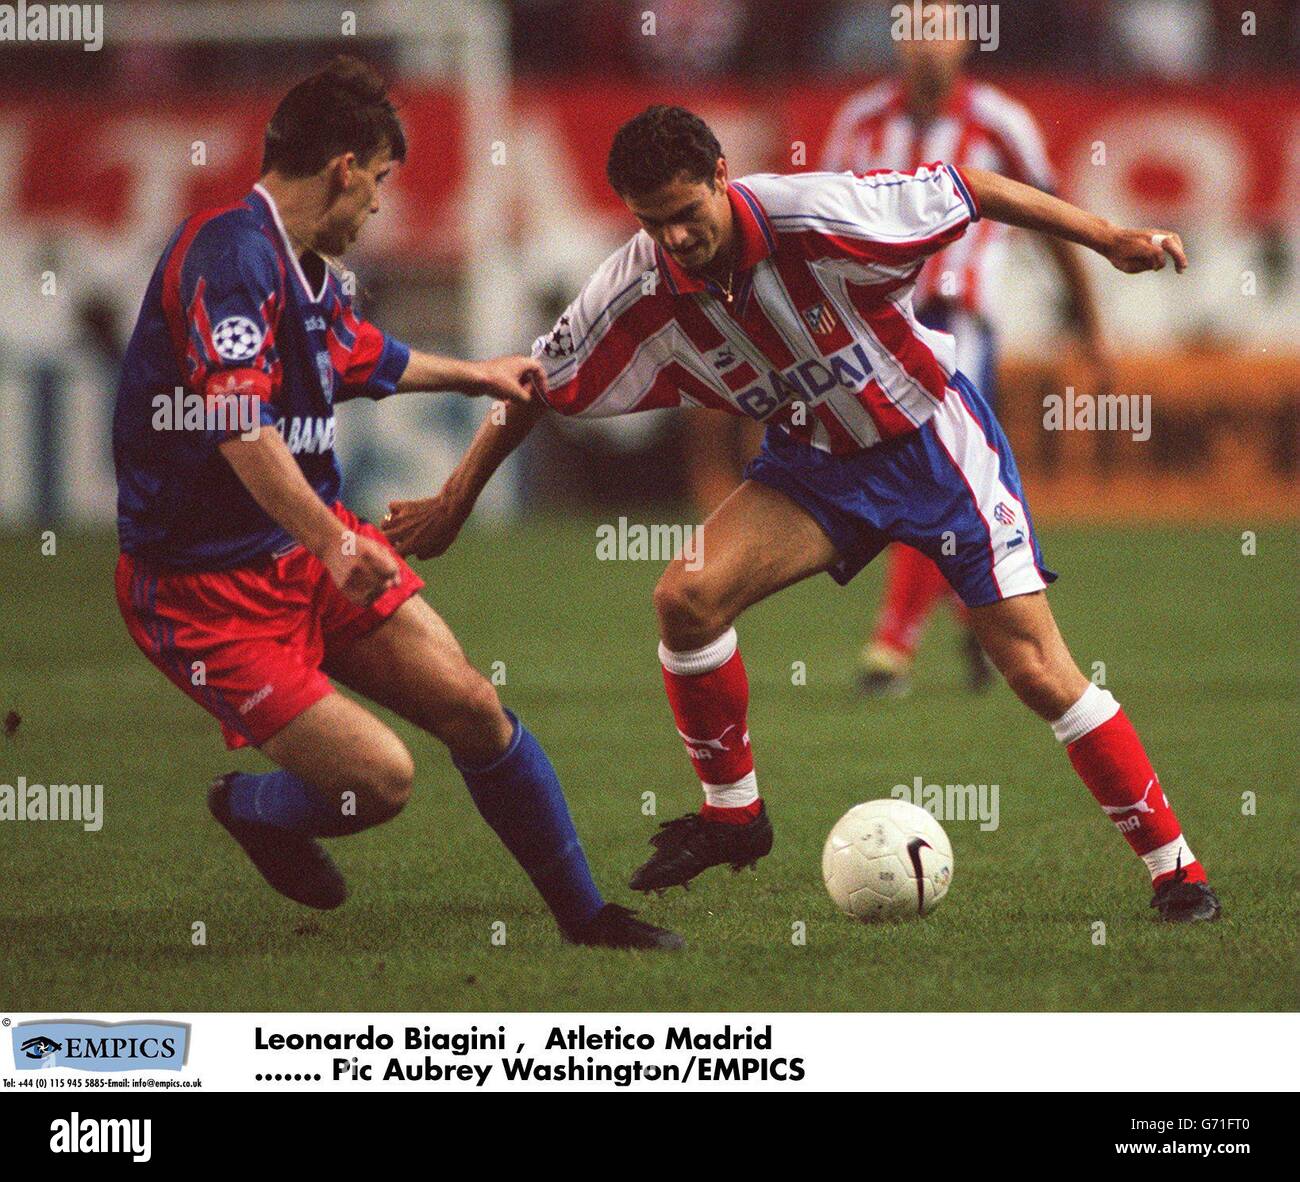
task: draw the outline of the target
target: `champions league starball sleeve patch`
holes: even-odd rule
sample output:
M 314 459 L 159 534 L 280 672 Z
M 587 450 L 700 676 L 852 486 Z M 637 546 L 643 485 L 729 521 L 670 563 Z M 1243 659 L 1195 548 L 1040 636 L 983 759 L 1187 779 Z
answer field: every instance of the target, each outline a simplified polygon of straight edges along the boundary
M 246 361 L 256 357 L 263 339 L 263 332 L 253 321 L 243 315 L 231 315 L 219 322 L 212 331 L 212 341 L 218 356 L 227 361 L 234 362 Z

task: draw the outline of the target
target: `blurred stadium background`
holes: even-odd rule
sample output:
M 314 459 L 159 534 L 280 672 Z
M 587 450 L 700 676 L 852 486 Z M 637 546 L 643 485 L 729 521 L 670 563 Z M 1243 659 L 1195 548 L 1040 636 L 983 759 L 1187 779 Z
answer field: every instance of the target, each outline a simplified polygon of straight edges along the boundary
M 891 68 L 890 5 L 879 0 L 448 0 L 370 3 L 140 0 L 104 5 L 105 46 L 0 44 L 0 241 L 0 519 L 6 526 L 112 522 L 114 493 L 108 434 L 117 361 L 160 246 L 182 216 L 241 194 L 256 176 L 262 126 L 284 86 L 339 50 L 363 54 L 397 79 L 413 152 L 354 258 L 364 314 L 415 344 L 474 355 L 528 348 L 591 270 L 633 227 L 603 181 L 604 154 L 616 125 L 653 100 L 694 107 L 717 128 L 736 173 L 816 167 L 832 114 L 847 95 Z M 972 53 L 971 70 L 1026 103 L 1041 125 L 1065 194 L 1120 221 L 1182 230 L 1195 265 L 1180 282 L 1128 282 L 1091 257 L 1122 392 L 1153 395 L 1154 431 L 1146 444 L 1105 433 L 1066 435 L 1042 430 L 1042 397 L 1073 381 L 1057 278 L 1028 234 L 1014 237 L 1001 298 L 1002 408 L 1040 517 L 1256 521 L 1292 516 L 1297 506 L 1297 411 L 1300 389 L 1300 6 L 1278 0 L 1253 3 L 1254 34 L 1243 34 L 1242 5 L 1215 0 L 1022 0 L 1001 6 L 998 50 Z M 594 426 L 550 422 L 485 502 L 490 512 L 595 501 L 624 507 L 689 498 L 694 483 L 691 416 L 657 413 Z M 341 408 L 348 501 L 373 515 L 389 496 L 432 492 L 484 410 L 482 403 L 423 397 Z
M 1152 436 L 1044 430 L 1043 397 L 1087 381 L 1072 352 L 1064 295 L 1039 243 L 1015 235 L 998 308 L 1002 407 L 1059 582 L 1054 604 L 1084 670 L 1112 669 L 1117 693 L 1139 723 L 1228 907 L 1226 923 L 1171 939 L 1147 920 L 1143 877 L 1041 729 L 1000 690 L 977 699 L 956 688 L 948 613 L 920 654 L 913 698 L 862 705 L 848 690 L 885 564 L 876 562 L 845 597 L 817 579 L 755 609 L 744 625 L 754 730 L 781 837 L 759 874 L 649 901 L 650 917 L 686 932 L 693 948 L 675 963 L 569 958 L 432 743 L 397 723 L 417 757 L 420 788 L 401 823 L 350 840 L 339 855 L 357 890 L 351 906 L 316 924 L 262 890 L 222 832 L 200 820 L 202 785 L 232 765 L 207 718 L 139 658 L 112 604 L 114 484 L 108 435 L 119 354 L 162 244 L 183 216 L 243 194 L 257 174 L 262 127 L 286 86 L 341 49 L 376 60 L 398 81 L 412 152 L 352 257 L 364 314 L 417 345 L 475 356 L 526 348 L 633 225 L 603 182 L 605 152 L 616 126 L 654 100 L 688 104 L 715 125 L 737 173 L 817 165 L 832 116 L 844 99 L 892 67 L 888 4 L 858 0 L 412 0 L 384 3 L 107 3 L 104 47 L 0 44 L 0 716 L 0 781 L 105 783 L 111 822 L 89 837 L 76 826 L 0 826 L 0 983 L 17 1009 L 691 1009 L 735 1005 L 750 1009 L 1294 1009 L 1295 549 L 1300 342 L 1300 99 L 1295 5 L 1257 0 L 1254 35 L 1242 35 L 1240 5 L 1200 0 L 1021 0 L 1001 5 L 998 51 L 972 53 L 971 69 L 1023 101 L 1039 120 L 1064 193 L 1120 221 L 1178 228 L 1195 263 L 1187 274 L 1127 279 L 1090 258 L 1123 393 L 1152 395 Z M 655 792 L 664 818 L 699 798 L 661 698 L 650 599 L 658 563 L 597 563 L 592 520 L 693 521 L 723 478 L 700 457 L 725 442 L 738 462 L 753 435 L 672 411 L 586 425 L 550 419 L 492 488 L 483 517 L 521 515 L 508 534 L 480 527 L 424 572 L 430 597 L 480 666 L 510 668 L 503 696 L 538 728 L 558 763 L 598 877 L 618 898 L 655 825 L 641 794 Z M 933 923 L 859 933 L 830 911 L 816 868 L 826 829 L 847 806 L 918 778 L 1002 785 L 1003 829 L 952 825 L 959 883 Z M 412 396 L 339 409 L 347 502 L 375 518 L 390 497 L 436 489 L 487 406 L 455 397 Z M 189 940 L 194 916 L 212 924 L 214 949 L 196 954 Z M 509 914 L 512 956 L 490 946 L 484 933 Z M 792 951 L 790 921 L 812 921 L 810 947 Z M 1102 955 L 1087 934 L 1100 915 L 1115 939 Z M 57 557 L 38 557 L 47 527 L 57 527 Z

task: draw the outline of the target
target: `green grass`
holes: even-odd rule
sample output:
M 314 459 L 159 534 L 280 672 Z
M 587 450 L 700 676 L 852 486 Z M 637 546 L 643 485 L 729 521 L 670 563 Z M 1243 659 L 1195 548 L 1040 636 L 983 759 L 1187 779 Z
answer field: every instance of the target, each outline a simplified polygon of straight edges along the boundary
M 478 818 L 444 752 L 400 723 L 418 762 L 417 796 L 395 822 L 332 846 L 354 893 L 338 913 L 310 914 L 271 893 L 204 809 L 204 788 L 217 771 L 264 766 L 258 753 L 225 754 L 210 718 L 169 686 L 128 641 L 111 596 L 112 539 L 61 534 L 57 557 L 41 557 L 37 537 L 0 537 L 0 714 L 16 708 L 24 719 L 14 739 L 0 742 L 0 781 L 104 783 L 107 820 L 94 835 L 70 824 L 0 823 L 0 1004 L 8 1010 L 1272 1010 L 1296 1008 L 1296 558 L 1288 530 L 1261 533 L 1258 556 L 1244 557 L 1235 531 L 1047 529 L 1048 558 L 1063 574 L 1052 601 L 1084 672 L 1096 661 L 1142 733 L 1168 791 L 1226 906 L 1223 923 L 1186 931 L 1152 923 L 1145 872 L 1078 782 L 1048 730 L 1001 688 L 977 701 L 960 692 L 951 621 L 935 620 L 909 700 L 864 706 L 845 690 L 881 573 L 873 567 L 846 592 L 821 577 L 754 609 L 740 625 L 753 692 L 751 723 L 759 772 L 777 831 L 777 847 L 755 875 L 708 871 L 691 890 L 647 901 L 643 913 L 686 934 L 691 948 L 675 958 L 577 950 L 562 945 L 526 881 Z M 595 562 L 593 526 L 574 522 L 468 534 L 449 557 L 425 567 L 428 599 L 444 614 L 479 667 L 505 662 L 504 695 L 543 740 L 560 770 L 598 879 L 618 901 L 656 823 L 696 805 L 699 793 L 663 700 L 650 604 L 655 564 Z M 842 810 L 919 775 L 928 782 L 999 783 L 1001 827 L 948 822 L 957 867 L 951 894 L 927 921 L 891 927 L 861 927 L 836 914 L 820 886 L 820 843 Z M 659 818 L 642 815 L 645 792 L 657 794 Z M 791 684 L 793 661 L 806 662 L 807 685 Z M 490 943 L 496 920 L 508 925 L 505 946 Z M 1257 816 L 1242 815 L 1245 791 L 1257 794 Z M 191 943 L 194 923 L 206 924 L 207 946 Z M 794 922 L 806 923 L 806 945 L 791 943 Z M 1106 924 L 1105 946 L 1092 942 L 1096 922 Z

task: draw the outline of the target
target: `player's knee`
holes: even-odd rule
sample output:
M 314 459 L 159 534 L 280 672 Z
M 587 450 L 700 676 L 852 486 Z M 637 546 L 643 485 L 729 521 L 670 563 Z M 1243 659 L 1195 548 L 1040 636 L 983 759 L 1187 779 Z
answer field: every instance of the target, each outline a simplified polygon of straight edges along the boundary
M 1025 645 L 1017 649 L 1002 671 L 1010 687 L 1020 700 L 1037 713 L 1049 719 L 1060 717 L 1078 695 L 1074 692 L 1073 679 L 1066 675 L 1072 671 L 1075 677 L 1081 677 L 1071 665 L 1069 670 L 1062 669 L 1053 655 L 1037 645 Z
M 491 761 L 504 750 L 514 729 L 505 715 L 496 691 L 490 681 L 468 666 L 437 724 L 436 733 L 459 763 L 471 766 L 479 766 Z
M 409 751 L 399 742 L 395 742 L 382 752 L 375 752 L 356 766 L 358 815 L 369 824 L 376 824 L 394 817 L 401 812 L 411 797 L 414 780 L 414 763 Z
M 707 644 L 731 624 L 726 611 L 703 580 L 670 567 L 654 589 L 654 604 L 663 640 L 672 649 L 688 649 Z

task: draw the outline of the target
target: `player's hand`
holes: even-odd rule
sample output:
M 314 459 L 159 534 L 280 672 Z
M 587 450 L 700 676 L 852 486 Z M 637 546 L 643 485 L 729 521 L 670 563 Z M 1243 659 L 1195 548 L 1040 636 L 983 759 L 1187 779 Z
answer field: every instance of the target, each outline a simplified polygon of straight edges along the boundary
M 367 606 L 376 600 L 386 591 L 400 582 L 400 567 L 390 551 L 374 539 L 350 530 L 346 530 L 318 556 L 346 598 L 359 605 Z
M 1117 269 L 1130 274 L 1162 270 L 1169 258 L 1173 259 L 1176 270 L 1180 274 L 1187 269 L 1188 262 L 1180 236 L 1172 231 L 1153 229 L 1117 229 L 1106 249 L 1102 252 Z
M 481 396 L 526 404 L 542 396 L 546 389 L 545 371 L 539 362 L 529 357 L 513 355 L 500 357 L 472 364 L 470 385 L 466 392 L 472 396 Z
M 434 558 L 443 554 L 453 543 L 468 516 L 468 508 L 443 492 L 430 498 L 413 501 L 394 501 L 390 503 L 388 515 L 382 521 L 381 528 L 395 549 L 402 555 L 413 555 L 420 559 Z

